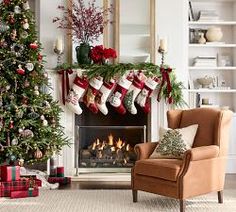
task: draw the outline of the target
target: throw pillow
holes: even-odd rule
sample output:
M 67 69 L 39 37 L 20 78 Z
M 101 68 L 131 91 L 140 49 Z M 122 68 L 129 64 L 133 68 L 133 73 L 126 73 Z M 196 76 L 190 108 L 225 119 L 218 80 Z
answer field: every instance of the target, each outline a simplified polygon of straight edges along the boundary
M 183 128 L 177 129 L 164 128 L 160 128 L 160 141 L 159 143 L 150 157 L 151 158 L 182 158 L 184 152 L 192 147 L 197 130 L 198 126 L 197 124 Z

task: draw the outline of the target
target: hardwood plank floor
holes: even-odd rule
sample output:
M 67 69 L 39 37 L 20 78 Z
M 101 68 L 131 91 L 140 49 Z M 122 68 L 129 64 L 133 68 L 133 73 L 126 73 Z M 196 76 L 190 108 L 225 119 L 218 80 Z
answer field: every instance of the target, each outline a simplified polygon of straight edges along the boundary
M 118 182 L 120 181 L 113 182 L 109 182 L 91 181 L 87 182 L 83 181 L 84 182 L 73 182 L 69 185 L 65 186 L 61 186 L 60 189 L 66 189 L 64 190 L 73 189 L 75 190 L 80 189 L 130 189 L 131 185 L 130 182 Z M 236 174 L 227 174 L 226 177 L 225 185 L 225 189 L 236 189 Z

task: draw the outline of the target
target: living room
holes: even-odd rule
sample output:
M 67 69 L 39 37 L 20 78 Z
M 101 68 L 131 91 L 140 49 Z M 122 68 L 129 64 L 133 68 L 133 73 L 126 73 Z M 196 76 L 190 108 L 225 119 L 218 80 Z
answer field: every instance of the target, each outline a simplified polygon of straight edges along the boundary
M 0 94 L 1 164 L 0 211 L 129 211 L 236 211 L 235 156 L 236 103 L 235 98 L 235 52 L 236 42 L 234 34 L 236 27 L 235 12 L 236 0 L 176 0 L 52 0 L 0 0 L 0 69 L 1 73 Z

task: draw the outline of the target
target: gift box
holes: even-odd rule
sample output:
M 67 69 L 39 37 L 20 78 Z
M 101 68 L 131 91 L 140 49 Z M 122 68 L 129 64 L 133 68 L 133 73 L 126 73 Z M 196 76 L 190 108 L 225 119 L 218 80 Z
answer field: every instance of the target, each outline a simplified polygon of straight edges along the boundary
M 11 191 L 10 196 L 10 198 L 19 198 L 34 197 L 39 196 L 39 189 L 37 188 L 29 188 L 28 190 L 16 191 Z
M 69 177 L 49 177 L 48 180 L 49 183 L 59 183 L 61 185 L 66 185 L 71 183 L 71 178 Z
M 36 178 L 36 175 L 21 175 L 21 179 L 23 180 L 24 179 L 31 179 L 31 178 L 34 180 L 34 184 L 38 186 L 38 187 L 42 187 L 42 181 L 41 180 Z
M 10 197 L 11 192 L 14 191 L 21 191 L 28 190 L 31 186 L 33 187 L 37 187 L 37 182 L 38 181 L 34 180 L 33 184 L 30 179 L 24 178 L 17 181 L 1 182 L 0 183 L 0 197 Z M 41 184 L 41 181 L 40 182 Z M 38 183 L 39 185 L 39 182 Z
M 5 181 L 3 182 L 10 181 L 16 181 L 20 179 L 20 167 L 18 166 L 1 166 L 1 181 Z
M 59 177 L 64 177 L 64 167 L 57 167 L 56 172 L 56 176 Z

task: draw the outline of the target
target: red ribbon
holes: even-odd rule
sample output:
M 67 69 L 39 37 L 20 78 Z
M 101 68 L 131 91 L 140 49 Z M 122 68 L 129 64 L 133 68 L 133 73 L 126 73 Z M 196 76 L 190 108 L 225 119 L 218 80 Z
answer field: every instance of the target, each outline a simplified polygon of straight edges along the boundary
M 169 99 L 172 88 L 171 84 L 170 79 L 169 73 L 173 71 L 172 70 L 171 68 L 164 69 L 166 68 L 162 67 L 160 69 L 162 75 L 162 79 L 160 87 L 158 93 L 157 101 L 159 102 L 160 100 L 161 90 L 162 92 L 163 87 L 165 84 L 166 82 L 167 84 L 167 95 Z
M 60 70 L 59 69 L 58 74 L 62 75 L 62 101 L 65 106 L 65 99 L 67 94 L 68 96 L 69 90 L 69 75 L 73 73 L 73 70 L 72 69 L 69 69 L 65 70 Z

